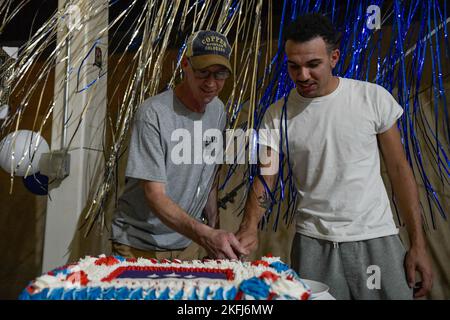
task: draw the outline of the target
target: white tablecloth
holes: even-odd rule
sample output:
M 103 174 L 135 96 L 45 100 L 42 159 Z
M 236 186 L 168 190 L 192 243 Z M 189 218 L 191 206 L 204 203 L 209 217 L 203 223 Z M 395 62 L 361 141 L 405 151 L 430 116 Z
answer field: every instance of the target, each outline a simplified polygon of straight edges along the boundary
M 310 299 L 313 300 L 336 300 L 330 293 L 326 292 L 326 293 L 321 294 L 317 296 L 314 296 Z

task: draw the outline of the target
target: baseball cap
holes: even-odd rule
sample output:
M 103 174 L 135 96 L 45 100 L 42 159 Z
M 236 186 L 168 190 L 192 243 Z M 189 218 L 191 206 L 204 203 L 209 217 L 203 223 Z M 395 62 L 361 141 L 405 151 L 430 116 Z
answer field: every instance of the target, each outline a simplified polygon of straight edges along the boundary
M 200 30 L 191 35 L 188 39 L 186 46 L 186 57 L 188 57 L 193 68 L 198 69 L 203 69 L 213 65 L 221 65 L 226 67 L 231 73 L 232 70 L 230 62 L 231 48 L 226 37 L 220 32 Z

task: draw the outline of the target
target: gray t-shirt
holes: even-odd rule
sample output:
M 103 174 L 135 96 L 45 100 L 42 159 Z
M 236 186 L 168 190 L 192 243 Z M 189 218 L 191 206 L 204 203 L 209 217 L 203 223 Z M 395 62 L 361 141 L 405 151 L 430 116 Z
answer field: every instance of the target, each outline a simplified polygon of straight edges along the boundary
M 165 183 L 166 194 L 191 216 L 199 220 L 206 203 L 214 178 L 217 165 L 203 162 L 202 151 L 206 153 L 211 142 L 217 140 L 207 134 L 213 131 L 222 134 L 226 124 L 226 117 L 223 104 L 217 97 L 208 104 L 204 113 L 195 113 L 186 108 L 175 96 L 173 90 L 169 90 L 146 100 L 136 113 L 129 148 L 129 154 L 126 172 L 126 183 L 124 192 L 120 198 L 112 222 L 112 241 L 124 244 L 143 250 L 173 250 L 185 248 L 190 244 L 191 240 L 171 229 L 160 221 L 148 206 L 140 180 L 156 181 Z

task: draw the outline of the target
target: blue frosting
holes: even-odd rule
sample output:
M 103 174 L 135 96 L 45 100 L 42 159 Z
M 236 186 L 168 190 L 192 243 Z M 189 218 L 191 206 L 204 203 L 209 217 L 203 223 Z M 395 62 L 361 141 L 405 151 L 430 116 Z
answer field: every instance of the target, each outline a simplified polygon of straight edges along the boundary
M 39 292 L 38 294 L 34 294 L 30 295 L 30 300 L 39 300 L 39 299 L 35 297 L 39 295 Z
M 198 298 L 197 291 L 195 287 L 193 287 L 191 294 L 189 298 L 189 300 L 198 300 Z
M 47 298 L 51 300 L 61 300 L 64 292 L 64 288 L 57 288 L 50 290 L 49 294 Z
M 243 293 L 247 295 L 252 296 L 256 299 L 265 299 L 269 296 L 270 290 L 270 288 L 268 284 L 267 284 L 262 280 L 256 277 L 251 278 L 243 281 L 240 286 L 239 288 Z
M 226 300 L 234 300 L 235 296 L 236 298 L 237 291 L 236 287 L 232 287 L 226 294 Z
M 61 274 L 66 275 L 70 274 L 69 273 L 69 270 L 66 268 L 60 268 L 62 269 L 57 269 L 50 271 L 56 276 Z
M 132 300 L 141 300 L 143 295 L 142 288 L 138 288 L 134 290 L 130 293 L 129 299 Z
M 158 300 L 168 300 L 169 298 L 170 289 L 168 288 L 166 288 L 160 295 L 158 298 Z
M 48 295 L 50 291 L 51 290 L 47 288 L 45 289 L 41 292 L 40 299 L 44 300 L 47 299 Z
M 221 288 L 217 289 L 214 295 L 213 300 L 222 300 L 224 299 L 223 294 L 224 289 L 220 287 Z
M 115 298 L 115 288 L 111 287 L 109 288 L 108 288 L 104 290 L 103 291 L 103 296 L 102 298 L 106 300 L 111 300 Z
M 122 287 L 118 289 L 116 289 L 115 299 L 120 300 L 124 300 L 128 299 L 130 292 L 130 290 L 126 287 Z
M 64 292 L 62 298 L 64 300 L 74 300 L 74 295 L 75 289 L 69 289 L 69 290 Z
M 56 288 L 51 290 L 45 289 L 38 293 L 30 295 L 26 289 L 22 291 L 19 297 L 20 300 L 112 300 L 124 300 L 128 299 L 133 300 L 139 300 L 143 299 L 148 300 L 170 300 L 170 289 L 166 288 L 157 298 L 156 294 L 156 290 L 152 289 L 145 291 L 141 288 L 134 289 L 130 289 L 126 287 L 116 288 L 112 287 L 104 289 L 100 287 L 90 287 L 88 288 L 74 288 L 66 291 L 64 288 Z M 262 280 L 256 277 L 254 277 L 242 282 L 239 288 L 243 293 L 256 299 L 264 299 L 268 297 L 270 292 L 270 287 Z M 236 286 L 225 292 L 224 288 L 218 288 L 213 295 L 210 287 L 206 287 L 202 295 L 202 300 L 234 300 L 238 292 Z M 199 300 L 197 289 L 194 287 L 190 293 L 189 300 Z M 181 300 L 185 292 L 182 289 L 173 296 L 172 300 Z
M 170 289 L 166 288 L 157 298 L 155 289 L 150 289 L 145 292 L 142 288 L 130 289 L 126 287 L 116 288 L 112 287 L 104 289 L 100 287 L 90 287 L 88 288 L 74 288 L 66 291 L 64 288 L 56 288 L 51 290 L 45 289 L 38 293 L 30 295 L 26 289 L 22 291 L 19 297 L 20 300 L 112 300 L 124 300 L 128 299 L 133 300 L 170 300 Z M 270 288 L 264 281 L 256 277 L 253 277 L 242 282 L 239 288 L 243 293 L 256 299 L 265 299 L 269 296 Z M 219 288 L 212 294 L 211 287 L 206 287 L 202 295 L 202 300 L 234 300 L 238 292 L 236 286 L 225 292 L 224 288 Z M 188 300 L 199 300 L 197 289 L 194 287 L 190 293 Z M 173 296 L 172 300 L 181 300 L 186 292 L 182 289 Z
M 74 294 L 74 299 L 77 300 L 87 300 L 87 288 L 85 287 L 86 288 L 81 288 L 76 290 Z
M 123 256 L 114 255 L 113 257 L 119 261 L 120 262 L 126 261 L 126 258 L 122 257 Z
M 156 300 L 156 296 L 155 289 L 149 289 L 145 297 L 143 298 L 146 300 Z
M 211 291 L 209 287 L 206 287 L 203 295 L 203 300 L 208 300 L 208 297 Z
M 43 300 L 47 299 L 48 293 L 49 293 L 49 289 L 45 289 L 40 292 L 36 294 L 32 295 L 31 296 L 31 300 Z
M 87 299 L 92 300 L 98 300 L 102 299 L 102 289 L 99 287 L 89 287 L 87 291 Z
M 281 272 L 280 273 L 285 271 L 290 270 L 290 267 L 287 265 L 279 261 L 275 262 L 274 261 L 271 265 L 270 263 L 270 267 L 274 268 L 277 272 Z
M 181 300 L 183 296 L 184 292 L 182 288 L 173 298 L 173 300 Z
M 20 294 L 18 298 L 20 300 L 30 300 L 31 298 L 31 297 L 27 290 L 25 290 L 27 289 L 23 290 Z

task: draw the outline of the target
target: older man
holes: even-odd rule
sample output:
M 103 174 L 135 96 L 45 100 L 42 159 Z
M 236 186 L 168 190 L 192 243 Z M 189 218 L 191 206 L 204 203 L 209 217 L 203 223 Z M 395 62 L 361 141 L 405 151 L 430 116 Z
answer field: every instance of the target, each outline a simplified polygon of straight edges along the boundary
M 204 256 L 200 247 L 204 248 L 210 257 L 235 259 L 246 252 L 232 233 L 218 229 L 217 188 L 214 182 L 217 170 L 217 165 L 205 163 L 202 154 L 211 142 L 198 139 L 198 133 L 193 132 L 201 128 L 200 137 L 207 129 L 225 130 L 226 118 L 223 104 L 218 97 L 232 71 L 230 61 L 231 48 L 225 36 L 217 32 L 209 31 L 200 31 L 193 34 L 187 41 L 186 53 L 181 62 L 184 77 L 174 90 L 169 90 L 148 99 L 140 106 L 135 117 L 126 172 L 127 181 L 112 223 L 112 233 L 113 249 L 117 254 L 130 257 L 140 256 L 158 258 L 198 259 Z M 176 148 L 180 141 L 174 138 L 174 132 L 180 129 L 190 134 L 185 139 L 195 138 L 183 152 L 194 155 L 187 161 L 180 161 Z M 203 223 L 202 212 L 207 217 L 207 224 Z M 194 148 L 197 143 L 202 144 L 202 148 Z

